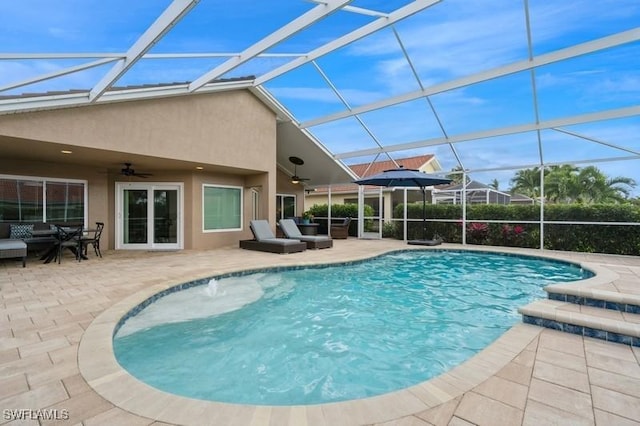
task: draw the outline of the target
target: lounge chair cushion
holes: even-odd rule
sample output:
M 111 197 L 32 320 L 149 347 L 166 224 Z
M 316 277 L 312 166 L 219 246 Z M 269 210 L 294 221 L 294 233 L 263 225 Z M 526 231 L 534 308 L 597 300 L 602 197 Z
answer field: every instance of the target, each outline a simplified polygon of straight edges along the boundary
M 330 248 L 334 245 L 331 237 L 324 235 L 303 235 L 293 220 L 289 219 L 281 219 L 279 222 L 280 228 L 287 238 L 292 238 L 307 243 L 307 248 L 312 249 Z
M 262 241 L 270 239 L 276 239 L 276 237 L 273 233 L 269 224 L 266 220 L 253 220 L 250 222 L 250 226 L 257 241 Z
M 281 219 L 279 222 L 280 228 L 284 234 L 288 238 L 299 238 L 303 236 L 300 231 L 295 222 L 291 219 Z
M 286 245 L 294 246 L 300 243 L 300 241 L 298 240 L 291 239 L 273 238 L 269 238 L 267 239 L 263 239 L 258 241 L 265 243 L 276 244 L 287 246 Z

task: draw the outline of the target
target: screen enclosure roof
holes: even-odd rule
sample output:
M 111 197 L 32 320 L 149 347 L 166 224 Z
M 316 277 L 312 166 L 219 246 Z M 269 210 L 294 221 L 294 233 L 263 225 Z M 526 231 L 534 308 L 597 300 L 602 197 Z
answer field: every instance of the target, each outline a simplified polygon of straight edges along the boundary
M 349 164 L 435 154 L 444 171 L 465 169 L 473 179 L 486 183 L 496 178 L 504 190 L 517 169 L 569 163 L 581 167 L 594 164 L 609 176 L 628 176 L 640 182 L 640 3 L 635 0 L 570 0 L 559 2 L 543 0 L 415 0 L 277 0 L 268 2 L 203 0 L 105 1 L 94 0 L 70 1 L 26 0 L 0 3 L 0 114 L 163 96 L 173 96 L 246 87 L 271 105 L 288 132 L 310 136 L 306 142 L 296 134 L 295 142 L 315 145 L 308 155 L 323 151 L 344 171 Z M 290 173 L 289 152 L 279 154 L 279 167 Z

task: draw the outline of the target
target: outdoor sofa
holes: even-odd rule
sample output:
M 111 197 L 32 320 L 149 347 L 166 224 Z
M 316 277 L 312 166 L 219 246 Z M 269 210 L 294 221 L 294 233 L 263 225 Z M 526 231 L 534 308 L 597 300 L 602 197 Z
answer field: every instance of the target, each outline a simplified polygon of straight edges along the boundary
M 27 244 L 23 241 L 19 239 L 0 239 L 0 259 L 11 258 L 22 258 L 22 266 L 25 267 L 26 265 L 27 248 Z

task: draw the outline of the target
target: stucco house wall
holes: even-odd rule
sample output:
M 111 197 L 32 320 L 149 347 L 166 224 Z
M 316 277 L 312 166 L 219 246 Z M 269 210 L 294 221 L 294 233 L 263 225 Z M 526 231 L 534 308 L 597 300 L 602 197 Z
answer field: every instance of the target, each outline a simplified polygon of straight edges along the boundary
M 81 179 L 88 180 L 88 225 L 98 220 L 106 222 L 105 239 L 106 247 L 113 248 L 115 239 L 115 183 L 128 180 L 118 172 L 120 165 L 116 163 L 111 171 L 100 164 L 100 156 L 106 151 L 122 153 L 122 158 L 126 159 L 128 153 L 159 159 L 149 182 L 180 182 L 184 184 L 184 247 L 188 249 L 214 248 L 228 245 L 251 236 L 248 226 L 250 215 L 250 188 L 260 189 L 260 210 L 271 223 L 275 221 L 276 169 L 276 115 L 247 90 L 240 90 L 198 95 L 96 105 L 0 116 L 0 138 L 10 138 L 21 144 L 32 144 L 34 150 L 51 146 L 53 152 L 61 149 L 84 150 L 85 158 L 80 165 L 73 158 L 73 154 L 67 157 L 40 159 L 0 157 L 0 174 Z M 204 183 L 240 186 L 244 187 L 243 231 L 202 233 L 202 187 Z M 185 162 L 204 165 L 203 172 L 185 168 Z M 95 157 L 86 156 L 87 152 L 95 152 Z

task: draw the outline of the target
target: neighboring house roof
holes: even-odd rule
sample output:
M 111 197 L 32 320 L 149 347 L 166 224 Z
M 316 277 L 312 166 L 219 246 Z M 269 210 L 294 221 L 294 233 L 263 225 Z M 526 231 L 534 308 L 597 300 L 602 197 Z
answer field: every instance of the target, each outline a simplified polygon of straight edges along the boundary
M 535 200 L 532 198 L 528 196 L 521 194 L 515 193 L 511 195 L 511 203 L 517 202 L 522 203 L 529 203 L 533 204 Z
M 478 181 L 472 180 L 466 186 L 467 190 L 488 189 L 496 190 L 495 189 L 485 184 Z M 438 191 L 454 191 L 461 190 L 463 185 L 461 184 L 452 184 L 448 185 L 442 185 L 438 187 Z
M 352 170 L 361 178 L 367 177 L 387 170 L 397 168 L 396 164 L 390 160 L 380 161 L 372 163 L 366 163 L 351 165 L 348 167 Z M 433 154 L 424 155 L 406 158 L 396 160 L 396 163 L 406 169 L 420 169 L 433 160 L 434 156 Z
M 372 163 L 371 162 L 359 164 L 347 165 L 360 178 L 364 178 L 391 169 L 397 168 L 396 163 L 401 166 L 407 169 L 414 169 L 421 170 L 428 164 L 435 160 L 435 156 L 431 154 L 398 159 L 394 162 L 390 160 L 380 161 Z M 346 184 L 342 185 L 333 185 L 331 188 L 332 193 L 350 193 L 357 192 L 358 188 L 358 184 Z M 317 187 L 315 193 L 328 193 L 328 187 Z

